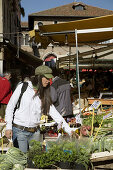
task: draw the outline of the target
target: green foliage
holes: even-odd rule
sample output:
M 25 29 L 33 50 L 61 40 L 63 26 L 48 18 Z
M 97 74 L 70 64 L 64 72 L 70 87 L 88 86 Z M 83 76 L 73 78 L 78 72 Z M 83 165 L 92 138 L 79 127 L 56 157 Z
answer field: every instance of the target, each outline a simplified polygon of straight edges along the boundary
M 105 137 L 98 139 L 94 142 L 93 143 L 91 149 L 91 153 L 100 152 L 109 151 L 109 153 L 112 147 L 110 141 L 107 140 L 107 138 L 103 138 Z
M 91 153 L 92 139 L 88 138 L 83 138 L 85 139 L 77 141 L 78 143 L 76 146 L 77 156 L 76 163 L 81 164 L 83 164 L 87 170 L 90 163 L 91 163 L 90 160 Z
M 1 163 L 0 164 L 0 169 L 3 170 L 8 170 L 12 169 L 13 165 L 10 161 L 5 160 Z
M 41 145 L 39 142 L 33 141 L 28 154 L 28 159 L 33 162 L 33 163 L 36 168 L 50 168 L 51 166 L 55 167 L 61 162 L 67 162 L 71 165 L 72 164 L 75 168 L 77 163 L 82 164 L 87 168 L 90 162 L 90 150 L 88 144 L 86 146 L 86 142 L 75 141 L 71 141 L 63 140 L 65 141 L 61 140 L 63 141 L 53 142 L 49 142 L 47 146 L 48 146 L 47 151 L 48 152 L 41 151 Z
M 55 167 L 59 165 L 60 162 L 68 162 L 68 164 L 72 165 L 73 169 L 74 167 L 75 169 L 77 164 L 81 164 L 85 166 L 85 167 L 87 170 L 90 164 L 91 167 L 90 157 L 92 153 L 98 152 L 111 151 L 109 150 L 113 149 L 113 140 L 106 137 L 98 139 L 97 138 L 94 142 L 93 139 L 94 138 L 84 138 L 81 140 L 71 141 L 73 140 L 61 140 L 57 142 L 48 142 L 47 145 L 47 152 L 42 151 L 42 146 L 40 142 L 34 141 L 33 141 L 29 151 L 29 159 L 33 162 L 35 167 L 38 168 L 50 168 L 51 166 Z
M 14 164 L 12 165 L 17 164 L 26 165 L 27 163 L 27 158 L 26 154 L 23 153 L 20 149 L 13 147 L 12 146 L 9 150 L 8 148 L 6 160 L 8 160 Z
M 81 164 L 84 165 L 85 168 L 88 169 L 89 165 L 92 166 L 90 161 L 90 157 L 92 153 L 99 152 L 101 152 L 113 150 L 113 138 L 111 138 L 111 139 L 106 136 L 104 137 L 102 136 L 94 141 L 94 138 L 92 137 L 86 137 L 81 139 L 75 140 L 67 139 L 63 140 L 63 138 L 58 140 L 57 142 L 47 142 L 47 151 L 43 151 L 42 146 L 42 145 L 40 142 L 34 141 L 31 142 L 30 149 L 28 153 L 28 159 L 33 163 L 36 168 L 49 168 L 53 167 L 54 168 L 61 165 L 58 164 L 61 162 L 68 162 L 69 165 L 72 165 L 73 169 L 74 167 L 75 169 L 77 164 Z
M 94 120 L 94 128 L 96 125 L 99 126 L 103 118 L 103 116 L 107 115 L 109 113 L 105 114 L 107 113 L 105 113 L 101 114 L 95 115 Z M 107 118 L 106 120 L 105 118 L 102 124 L 102 128 L 105 127 L 110 127 L 108 126 L 113 127 L 113 118 Z M 92 115 L 84 117 L 83 121 L 83 125 L 93 126 L 92 125 Z
M 84 125 L 92 126 L 92 115 L 90 115 L 88 116 L 83 119 L 83 125 Z M 106 114 L 103 114 L 99 115 L 95 115 L 94 120 L 94 124 L 98 124 L 98 126 L 101 122 L 103 118 L 103 116 Z
M 15 164 L 20 164 L 21 169 L 17 168 L 20 170 L 22 170 L 23 167 L 24 169 L 24 167 L 27 163 L 27 158 L 26 154 L 25 154 L 17 148 L 13 147 L 9 148 L 6 154 L 1 154 L 0 157 L 0 169 L 3 170 L 7 170 L 12 169 Z
M 0 163 L 4 161 L 6 157 L 6 154 L 0 154 Z
M 25 169 L 23 165 L 17 164 L 14 165 L 12 170 L 24 170 Z
M 42 146 L 40 142 L 33 140 L 31 140 L 30 143 L 30 149 L 28 153 L 28 156 L 31 161 L 34 157 L 34 155 L 41 155 L 42 151 Z

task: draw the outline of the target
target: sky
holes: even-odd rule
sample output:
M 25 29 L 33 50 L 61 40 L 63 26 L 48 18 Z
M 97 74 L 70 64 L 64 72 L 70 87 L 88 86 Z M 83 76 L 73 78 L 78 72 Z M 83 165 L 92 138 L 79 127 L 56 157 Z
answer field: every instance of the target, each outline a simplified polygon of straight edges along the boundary
M 22 17 L 21 20 L 24 21 L 28 21 L 28 16 L 29 14 L 45 10 L 52 8 L 58 7 L 59 6 L 64 5 L 75 2 L 82 2 L 88 5 L 94 6 L 97 7 L 106 9 L 111 10 L 113 10 L 113 0 L 21 0 L 21 6 L 24 8 L 25 12 L 25 17 Z

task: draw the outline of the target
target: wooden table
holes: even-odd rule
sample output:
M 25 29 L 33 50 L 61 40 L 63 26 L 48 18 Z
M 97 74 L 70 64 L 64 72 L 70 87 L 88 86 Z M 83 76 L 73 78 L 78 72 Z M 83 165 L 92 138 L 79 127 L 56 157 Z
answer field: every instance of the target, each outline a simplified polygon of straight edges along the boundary
M 113 105 L 113 98 L 111 99 L 106 99 L 92 98 L 88 98 L 88 104 L 91 105 L 96 99 L 96 101 L 100 101 L 102 105 Z

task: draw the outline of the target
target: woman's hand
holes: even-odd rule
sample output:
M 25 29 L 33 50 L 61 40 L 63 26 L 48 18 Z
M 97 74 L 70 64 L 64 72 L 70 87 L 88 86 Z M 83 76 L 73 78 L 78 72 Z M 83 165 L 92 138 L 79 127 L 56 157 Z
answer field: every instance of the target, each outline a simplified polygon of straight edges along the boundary
M 10 129 L 5 131 L 5 136 L 9 139 L 13 138 L 12 137 L 12 130 Z

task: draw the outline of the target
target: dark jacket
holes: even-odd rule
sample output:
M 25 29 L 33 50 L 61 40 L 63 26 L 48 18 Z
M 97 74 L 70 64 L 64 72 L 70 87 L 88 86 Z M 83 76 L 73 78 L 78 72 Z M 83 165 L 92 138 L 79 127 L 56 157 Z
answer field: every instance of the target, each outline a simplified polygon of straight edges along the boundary
M 53 82 L 51 86 L 50 87 L 52 101 L 54 105 L 59 112 L 62 116 L 67 116 L 72 115 L 72 107 L 70 95 L 70 83 L 67 81 L 58 77 L 55 77 L 53 80 Z

